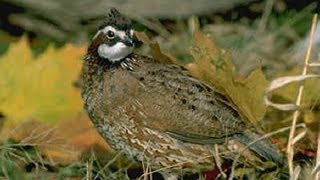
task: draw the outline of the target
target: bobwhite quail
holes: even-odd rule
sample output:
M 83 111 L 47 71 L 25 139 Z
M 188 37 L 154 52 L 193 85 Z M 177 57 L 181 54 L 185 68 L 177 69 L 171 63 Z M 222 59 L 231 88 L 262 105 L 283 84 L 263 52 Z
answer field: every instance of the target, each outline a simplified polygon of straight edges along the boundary
M 167 64 L 145 56 L 133 53 L 134 48 L 132 27 L 130 21 L 113 8 L 94 37 L 84 60 L 82 72 L 82 95 L 85 109 L 96 128 L 101 135 L 115 150 L 120 151 L 131 159 L 149 164 L 152 169 L 164 169 L 163 172 L 172 174 L 181 173 L 181 170 L 188 172 L 200 171 L 212 169 L 215 163 L 214 157 L 218 154 L 221 159 L 233 159 L 242 148 L 249 145 L 248 150 L 240 153 L 245 161 L 271 161 L 282 164 L 284 159 L 267 142 L 259 141 L 251 144 L 259 135 L 239 115 L 232 104 L 205 84 L 190 75 L 184 67 L 173 64 Z

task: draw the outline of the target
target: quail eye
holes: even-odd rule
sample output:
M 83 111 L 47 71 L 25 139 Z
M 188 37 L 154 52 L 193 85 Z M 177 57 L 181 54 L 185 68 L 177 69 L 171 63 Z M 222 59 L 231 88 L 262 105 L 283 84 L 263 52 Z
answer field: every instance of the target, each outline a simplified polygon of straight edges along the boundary
M 113 39 L 115 37 L 115 33 L 114 32 L 109 30 L 107 33 L 107 37 L 110 39 Z

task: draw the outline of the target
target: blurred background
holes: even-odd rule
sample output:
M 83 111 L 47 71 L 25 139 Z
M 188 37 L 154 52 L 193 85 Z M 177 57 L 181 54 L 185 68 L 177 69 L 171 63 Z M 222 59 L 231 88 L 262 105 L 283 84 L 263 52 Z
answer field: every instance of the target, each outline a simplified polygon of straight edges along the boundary
M 44 177 L 55 179 L 92 177 L 92 179 L 109 179 L 138 178 L 143 172 L 141 167 L 116 154 L 97 133 L 82 108 L 82 102 L 77 84 L 83 56 L 99 25 L 111 7 L 115 7 L 132 19 L 135 30 L 142 32 L 152 41 L 157 41 L 162 51 L 184 64 L 190 63 L 193 59 L 189 49 L 194 45 L 192 41 L 192 22 L 190 17 L 194 15 L 198 17 L 202 31 L 211 34 L 218 46 L 232 53 L 236 71 L 236 79 L 243 80 L 254 69 L 261 68 L 263 82 L 252 82 L 266 86 L 269 80 L 279 76 L 300 74 L 303 65 L 313 15 L 316 7 L 316 0 L 227 0 L 223 1 L 203 0 L 161 0 L 157 1 L 141 0 L 80 0 L 76 1 L 60 0 L 0 0 L 0 178 L 11 179 L 39 179 Z M 316 149 L 316 136 L 318 131 L 320 114 L 320 80 L 311 80 L 306 83 L 302 114 L 298 121 L 306 123 L 308 129 L 307 136 L 297 147 L 296 161 L 312 166 Z M 290 125 L 292 118 L 292 112 L 283 112 L 267 108 L 261 102 L 262 110 L 266 114 L 261 123 L 268 132 Z M 285 88 L 272 98 L 286 102 L 294 102 L 296 97 L 297 84 Z M 318 25 L 315 35 L 311 61 L 319 61 L 320 37 L 320 26 Z M 285 153 L 287 134 L 283 134 L 273 141 L 279 145 L 281 151 Z M 146 44 L 140 43 L 135 50 L 143 54 L 150 54 L 150 47 Z M 310 174 L 310 167 L 303 170 L 305 175 Z M 310 72 L 319 73 L 319 69 L 310 69 Z M 253 171 L 241 171 L 250 173 Z
M 32 43 L 35 53 L 41 52 L 49 42 L 61 47 L 65 42 L 78 43 L 88 43 L 96 31 L 98 25 L 105 16 L 107 11 L 111 7 L 115 7 L 135 21 L 135 29 L 146 32 L 149 36 L 158 40 L 161 46 L 183 60 L 188 60 L 183 51 L 189 46 L 188 18 L 193 14 L 199 17 L 203 30 L 212 33 L 222 48 L 231 49 L 234 53 L 239 72 L 246 74 L 255 66 L 260 65 L 270 74 L 295 65 L 300 57 L 300 49 L 304 54 L 305 43 L 304 39 L 310 27 L 311 18 L 315 5 L 312 0 L 229 0 L 225 1 L 195 0 L 170 0 L 150 2 L 146 0 L 118 1 L 108 0 L 84 0 L 72 2 L 63 0 L 45 0 L 40 2 L 36 0 L 0 0 L 0 6 L 1 20 L 0 24 L 1 32 L 1 39 L 0 52 L 5 52 L 7 45 L 11 39 L 5 37 L 18 37 L 25 34 Z M 315 38 L 317 42 L 320 38 Z

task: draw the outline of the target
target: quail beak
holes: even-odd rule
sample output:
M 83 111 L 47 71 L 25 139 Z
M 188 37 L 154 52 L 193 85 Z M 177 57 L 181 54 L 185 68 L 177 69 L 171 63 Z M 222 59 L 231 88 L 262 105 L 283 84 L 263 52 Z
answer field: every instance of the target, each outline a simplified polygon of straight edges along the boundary
M 134 45 L 133 38 L 129 36 L 125 36 L 127 37 L 123 40 L 123 43 L 127 46 L 133 47 Z

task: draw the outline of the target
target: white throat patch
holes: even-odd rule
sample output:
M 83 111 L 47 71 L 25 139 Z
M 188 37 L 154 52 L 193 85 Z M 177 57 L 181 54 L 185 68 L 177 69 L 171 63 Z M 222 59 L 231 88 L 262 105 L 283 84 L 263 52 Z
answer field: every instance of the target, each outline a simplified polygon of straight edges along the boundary
M 105 44 L 101 44 L 98 48 L 98 52 L 99 56 L 107 59 L 111 61 L 111 62 L 115 62 L 120 60 L 124 58 L 130 54 L 131 53 L 132 53 L 134 47 L 130 47 L 125 45 L 125 44 L 121 42 L 117 42 L 115 45 L 111 46 L 109 46 Z

